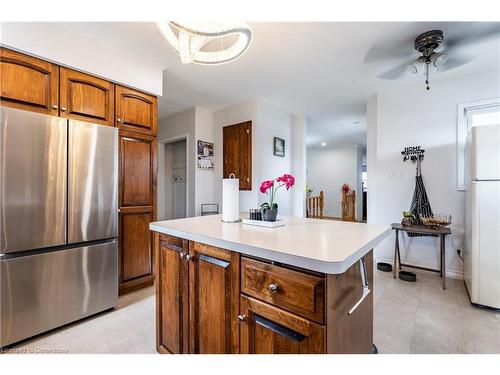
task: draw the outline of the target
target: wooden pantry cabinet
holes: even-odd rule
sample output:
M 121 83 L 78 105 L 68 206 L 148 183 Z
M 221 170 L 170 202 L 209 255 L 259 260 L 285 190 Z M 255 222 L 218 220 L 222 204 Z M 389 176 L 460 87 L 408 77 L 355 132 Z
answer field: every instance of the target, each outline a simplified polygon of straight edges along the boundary
M 119 290 L 121 294 L 154 284 L 154 261 L 149 223 L 156 220 L 156 213 L 157 97 L 117 84 L 107 80 L 2 47 L 0 47 L 0 66 L 1 88 L 0 105 L 105 125 L 118 127 L 119 131 L 119 221 L 120 271 Z
M 266 354 L 371 353 L 373 340 L 373 298 L 371 293 L 351 316 L 348 312 L 362 293 L 359 267 L 357 262 L 341 275 L 327 275 L 266 260 L 251 258 L 232 251 L 160 233 L 154 231 L 156 261 L 157 351 L 161 353 L 188 354 L 225 354 L 229 353 Z M 365 256 L 368 269 L 369 284 L 373 285 L 372 264 L 373 260 L 371 252 Z

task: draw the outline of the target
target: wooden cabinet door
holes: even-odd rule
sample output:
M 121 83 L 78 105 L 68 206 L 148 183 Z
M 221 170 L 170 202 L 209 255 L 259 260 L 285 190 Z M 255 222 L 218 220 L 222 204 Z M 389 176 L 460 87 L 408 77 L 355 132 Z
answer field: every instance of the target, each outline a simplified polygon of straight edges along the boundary
M 242 123 L 223 127 L 223 161 L 224 165 L 223 170 L 223 177 L 228 178 L 230 174 L 234 174 L 236 178 L 239 178 L 239 182 L 240 190 L 252 190 L 252 123 L 250 121 Z
M 42 60 L 3 48 L 0 48 L 0 86 L 1 90 L 0 101 L 0 105 L 26 110 L 54 115 L 58 115 L 58 98 L 59 94 L 58 75 L 58 66 Z
M 215 354 L 239 353 L 239 329 L 238 325 L 239 301 L 239 254 L 222 249 L 195 242 L 190 242 L 189 277 L 190 288 L 189 292 L 190 306 L 189 310 L 190 328 L 190 353 Z
M 119 137 L 120 141 L 119 148 L 119 191 L 120 223 L 120 259 L 121 263 L 120 292 L 125 293 L 152 283 L 154 277 L 153 266 L 153 254 L 151 246 L 151 235 L 149 229 L 149 223 L 155 220 L 156 214 L 156 157 L 157 143 L 154 137 L 121 131 Z
M 244 319 L 240 324 L 240 351 L 244 354 L 299 354 L 303 353 L 312 354 L 319 354 L 325 352 L 325 330 L 323 326 L 268 304 L 246 296 L 242 295 L 240 301 L 240 310 Z
M 106 125 L 114 126 L 114 84 L 108 81 L 83 73 L 61 67 L 60 70 L 60 115 L 64 117 Z
M 117 85 L 116 88 L 116 126 L 123 130 L 127 130 L 147 134 L 156 135 L 157 131 L 157 97 L 143 93 L 123 86 Z
M 156 284 L 157 320 L 157 350 L 161 353 L 172 353 L 177 354 L 189 352 L 188 299 L 188 263 L 185 259 L 185 256 L 188 252 L 188 241 L 182 239 L 161 235 L 155 232 L 155 243 L 158 247 L 157 252 L 158 276 Z

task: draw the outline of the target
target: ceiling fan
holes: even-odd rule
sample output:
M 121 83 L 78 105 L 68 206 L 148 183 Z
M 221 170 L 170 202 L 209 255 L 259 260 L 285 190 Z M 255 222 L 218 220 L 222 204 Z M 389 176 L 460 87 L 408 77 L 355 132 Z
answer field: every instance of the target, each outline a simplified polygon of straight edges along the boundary
M 492 26 L 488 25 L 479 25 L 453 37 L 446 38 L 442 30 L 431 30 L 418 35 L 413 42 L 413 48 L 411 49 L 411 41 L 406 40 L 398 43 L 389 49 L 385 46 L 374 46 L 369 50 L 364 59 L 364 63 L 368 63 L 392 60 L 403 60 L 403 62 L 388 70 L 379 75 L 378 78 L 392 80 L 398 79 L 402 77 L 407 73 L 417 74 L 422 71 L 425 77 L 426 90 L 429 90 L 430 75 L 432 71 L 446 71 L 465 64 L 473 60 L 470 56 L 465 56 L 461 54 L 461 47 L 491 38 L 500 36 L 500 24 L 497 23 Z

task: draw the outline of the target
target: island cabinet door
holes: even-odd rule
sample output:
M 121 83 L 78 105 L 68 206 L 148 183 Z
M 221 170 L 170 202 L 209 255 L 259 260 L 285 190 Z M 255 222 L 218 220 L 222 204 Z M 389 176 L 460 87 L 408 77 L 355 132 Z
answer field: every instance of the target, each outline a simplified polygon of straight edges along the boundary
M 323 326 L 268 304 L 246 296 L 242 295 L 240 301 L 241 320 L 240 323 L 240 351 L 244 354 L 320 354 L 325 352 L 325 330 Z
M 160 238 L 155 238 L 157 261 L 157 270 L 158 276 L 156 284 L 157 308 L 157 350 L 161 353 L 169 353 L 180 354 L 189 352 L 189 335 L 188 306 L 188 290 L 189 286 L 188 275 L 188 262 L 184 259 L 188 252 L 188 241 L 181 239 L 164 235 L 154 234 Z
M 239 329 L 238 324 L 239 302 L 239 253 L 232 252 L 218 248 L 195 242 L 190 242 L 189 273 L 190 286 L 189 291 L 190 307 L 189 311 L 190 327 L 190 353 L 219 354 L 239 353 Z

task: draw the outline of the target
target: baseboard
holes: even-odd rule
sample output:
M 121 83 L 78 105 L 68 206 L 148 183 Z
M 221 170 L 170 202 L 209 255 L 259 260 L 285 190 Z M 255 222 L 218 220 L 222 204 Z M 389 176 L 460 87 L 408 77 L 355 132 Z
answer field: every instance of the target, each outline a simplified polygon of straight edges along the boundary
M 446 277 L 449 278 L 461 280 L 465 279 L 464 278 L 463 271 L 447 270 L 446 273 Z M 375 262 L 383 262 L 393 264 L 394 260 L 395 259 L 381 258 L 377 257 Z M 416 270 L 417 272 L 421 273 L 436 274 L 434 273 L 429 271 L 421 270 Z M 429 267 L 425 265 L 415 264 L 416 266 Z

